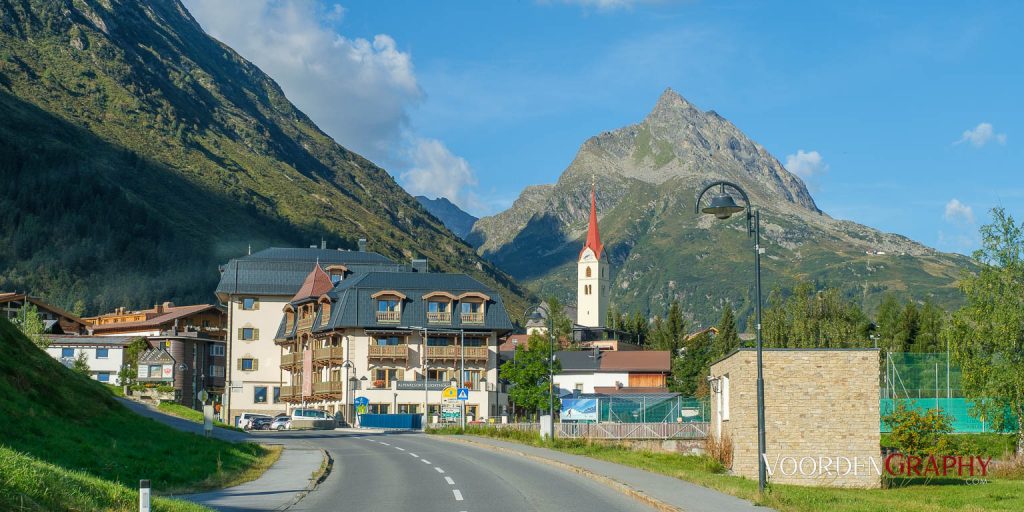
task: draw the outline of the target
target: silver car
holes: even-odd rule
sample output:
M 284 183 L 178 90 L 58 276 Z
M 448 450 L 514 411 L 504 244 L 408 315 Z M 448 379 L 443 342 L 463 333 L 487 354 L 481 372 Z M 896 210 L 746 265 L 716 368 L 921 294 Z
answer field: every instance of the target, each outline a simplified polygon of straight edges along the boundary
M 281 431 L 290 429 L 291 423 L 291 418 L 287 416 L 281 416 L 276 418 L 275 418 L 270 427 L 271 430 Z

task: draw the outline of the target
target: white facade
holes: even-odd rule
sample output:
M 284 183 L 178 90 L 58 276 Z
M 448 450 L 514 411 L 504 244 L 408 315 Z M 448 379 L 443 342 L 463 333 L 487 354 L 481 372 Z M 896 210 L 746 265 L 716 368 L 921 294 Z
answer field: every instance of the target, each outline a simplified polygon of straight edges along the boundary
M 52 344 L 45 351 L 66 366 L 70 367 L 81 354 L 85 354 L 90 370 L 90 376 L 94 379 L 107 384 L 120 385 L 118 374 L 123 362 L 123 346 L 119 345 L 113 346 L 85 346 L 77 344 L 71 345 Z
M 605 327 L 610 295 L 609 284 L 609 266 L 607 257 L 603 252 L 599 258 L 591 247 L 585 247 L 581 252 L 578 264 L 577 316 L 576 323 L 585 327 Z
M 227 363 L 227 377 L 225 399 L 229 422 L 245 411 L 271 415 L 286 411 L 286 404 L 279 399 L 282 383 L 281 348 L 274 343 L 274 338 L 284 315 L 283 309 L 290 297 L 274 296 L 239 295 L 230 297 L 228 304 Z
M 557 396 L 563 396 L 567 394 L 572 394 L 575 390 L 579 389 L 581 393 L 587 394 L 595 393 L 595 387 L 614 387 L 618 384 L 625 388 L 629 383 L 629 372 L 565 372 L 555 375 L 553 379 L 556 389 L 555 391 Z

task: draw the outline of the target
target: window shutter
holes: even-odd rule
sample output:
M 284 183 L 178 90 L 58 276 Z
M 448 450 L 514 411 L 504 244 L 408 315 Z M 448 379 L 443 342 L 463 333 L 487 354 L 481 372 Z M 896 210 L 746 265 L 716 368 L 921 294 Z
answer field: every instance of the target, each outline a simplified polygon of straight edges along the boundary
M 237 334 L 236 339 L 240 340 L 243 339 L 243 330 L 242 328 L 238 328 L 237 330 Z
M 238 370 L 242 370 L 242 360 L 240 357 L 236 362 L 237 364 L 236 369 Z
M 252 370 L 254 371 L 258 370 L 258 359 L 254 358 L 252 360 Z
M 253 310 L 259 310 L 260 303 L 259 299 L 254 298 L 253 301 Z
M 258 328 L 254 328 L 253 331 L 253 338 L 254 340 L 258 340 L 259 338 L 259 330 Z

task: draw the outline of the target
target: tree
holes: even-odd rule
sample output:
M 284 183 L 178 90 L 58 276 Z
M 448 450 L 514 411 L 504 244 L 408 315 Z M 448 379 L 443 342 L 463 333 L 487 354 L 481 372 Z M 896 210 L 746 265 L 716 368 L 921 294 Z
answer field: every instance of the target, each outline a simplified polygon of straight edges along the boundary
M 571 344 L 575 344 L 572 335 L 573 321 L 567 315 L 563 304 L 555 296 L 550 296 L 545 302 L 548 307 L 548 313 L 551 317 L 552 323 L 554 330 L 553 334 L 556 341 L 560 343 L 567 340 Z
M 973 253 L 972 258 L 978 265 L 977 273 L 963 272 L 959 286 L 966 299 L 966 304 L 953 315 L 948 339 L 953 359 L 962 368 L 962 387 L 968 397 L 976 399 L 974 412 L 985 417 L 999 430 L 1008 426 L 1007 409 L 1017 420 L 1017 455 L 1024 455 L 1024 224 L 1019 225 L 1001 207 L 991 210 L 993 221 L 981 227 L 981 248 Z
M 88 357 L 83 350 L 73 361 L 71 367 L 72 370 L 85 376 L 89 378 L 91 371 L 88 361 Z
M 683 348 L 686 335 L 686 325 L 682 315 L 682 311 L 678 301 L 673 301 L 670 306 L 664 321 L 656 319 L 654 328 L 649 335 L 649 345 L 656 350 L 662 350 L 669 351 L 672 357 L 679 356 L 679 349 Z
M 705 332 L 686 341 L 683 354 L 672 359 L 672 377 L 669 387 L 672 391 L 681 393 L 685 396 L 701 396 L 701 389 L 706 393 L 706 386 L 701 385 L 714 358 L 712 344 L 712 338 Z
M 35 305 L 26 300 L 14 321 L 15 326 L 30 340 L 39 347 L 45 350 L 49 345 L 49 339 L 44 335 L 45 329 L 45 325 L 42 320 Z
M 137 372 L 138 360 L 140 356 L 145 350 L 149 348 L 145 338 L 140 337 L 134 339 L 125 347 L 124 352 L 123 362 L 118 374 L 119 381 L 122 386 L 130 387 L 137 383 Z
M 736 326 L 735 318 L 730 304 L 726 303 L 719 323 L 717 327 L 718 332 L 714 339 L 714 355 L 719 358 L 739 347 L 740 342 Z
M 939 409 L 930 409 L 926 412 L 922 413 L 916 409 L 910 409 L 901 402 L 893 411 L 882 418 L 884 423 L 891 428 L 891 437 L 896 447 L 902 454 L 918 456 L 948 454 L 950 449 L 949 441 L 946 435 L 952 431 L 952 418 L 944 413 Z
M 916 339 L 914 344 L 913 351 L 918 352 L 941 352 L 945 350 L 942 339 L 942 335 L 946 322 L 946 313 L 929 299 L 924 304 L 920 310 L 919 317 L 919 327 Z
M 763 340 L 766 347 L 813 348 L 836 348 L 866 346 L 867 336 L 870 324 L 858 305 L 844 298 L 836 287 L 817 290 L 809 281 L 799 281 L 790 295 L 784 299 L 780 289 L 773 290 L 769 296 L 768 306 L 763 313 Z
M 535 412 L 548 409 L 549 391 L 549 372 L 548 368 L 549 346 L 549 339 L 545 334 L 535 333 L 529 336 L 527 346 L 516 345 L 514 360 L 506 361 L 501 367 L 501 375 L 510 382 L 509 399 L 526 412 Z M 561 370 L 561 363 L 556 360 L 553 364 L 552 374 L 558 374 Z M 560 407 L 557 395 L 554 402 L 556 410 Z

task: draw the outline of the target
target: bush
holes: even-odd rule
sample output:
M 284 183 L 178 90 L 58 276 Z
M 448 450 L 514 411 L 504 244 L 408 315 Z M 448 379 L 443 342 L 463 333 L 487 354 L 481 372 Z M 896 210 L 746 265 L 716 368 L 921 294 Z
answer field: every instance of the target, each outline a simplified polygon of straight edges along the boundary
M 723 468 L 731 468 L 733 461 L 733 444 L 730 436 L 727 432 L 723 432 L 721 436 L 716 438 L 714 435 L 708 435 L 705 439 L 705 449 L 706 455 L 721 464 Z
M 160 385 L 156 387 L 157 392 L 164 393 L 172 393 L 176 390 L 173 386 L 169 385 Z
M 907 408 L 904 404 L 900 404 L 891 413 L 883 417 L 883 422 L 891 428 L 890 438 L 894 447 L 903 454 L 916 456 L 947 454 L 951 453 L 954 447 L 948 435 L 952 430 L 952 418 L 938 409 L 930 409 L 922 414 L 919 410 Z

